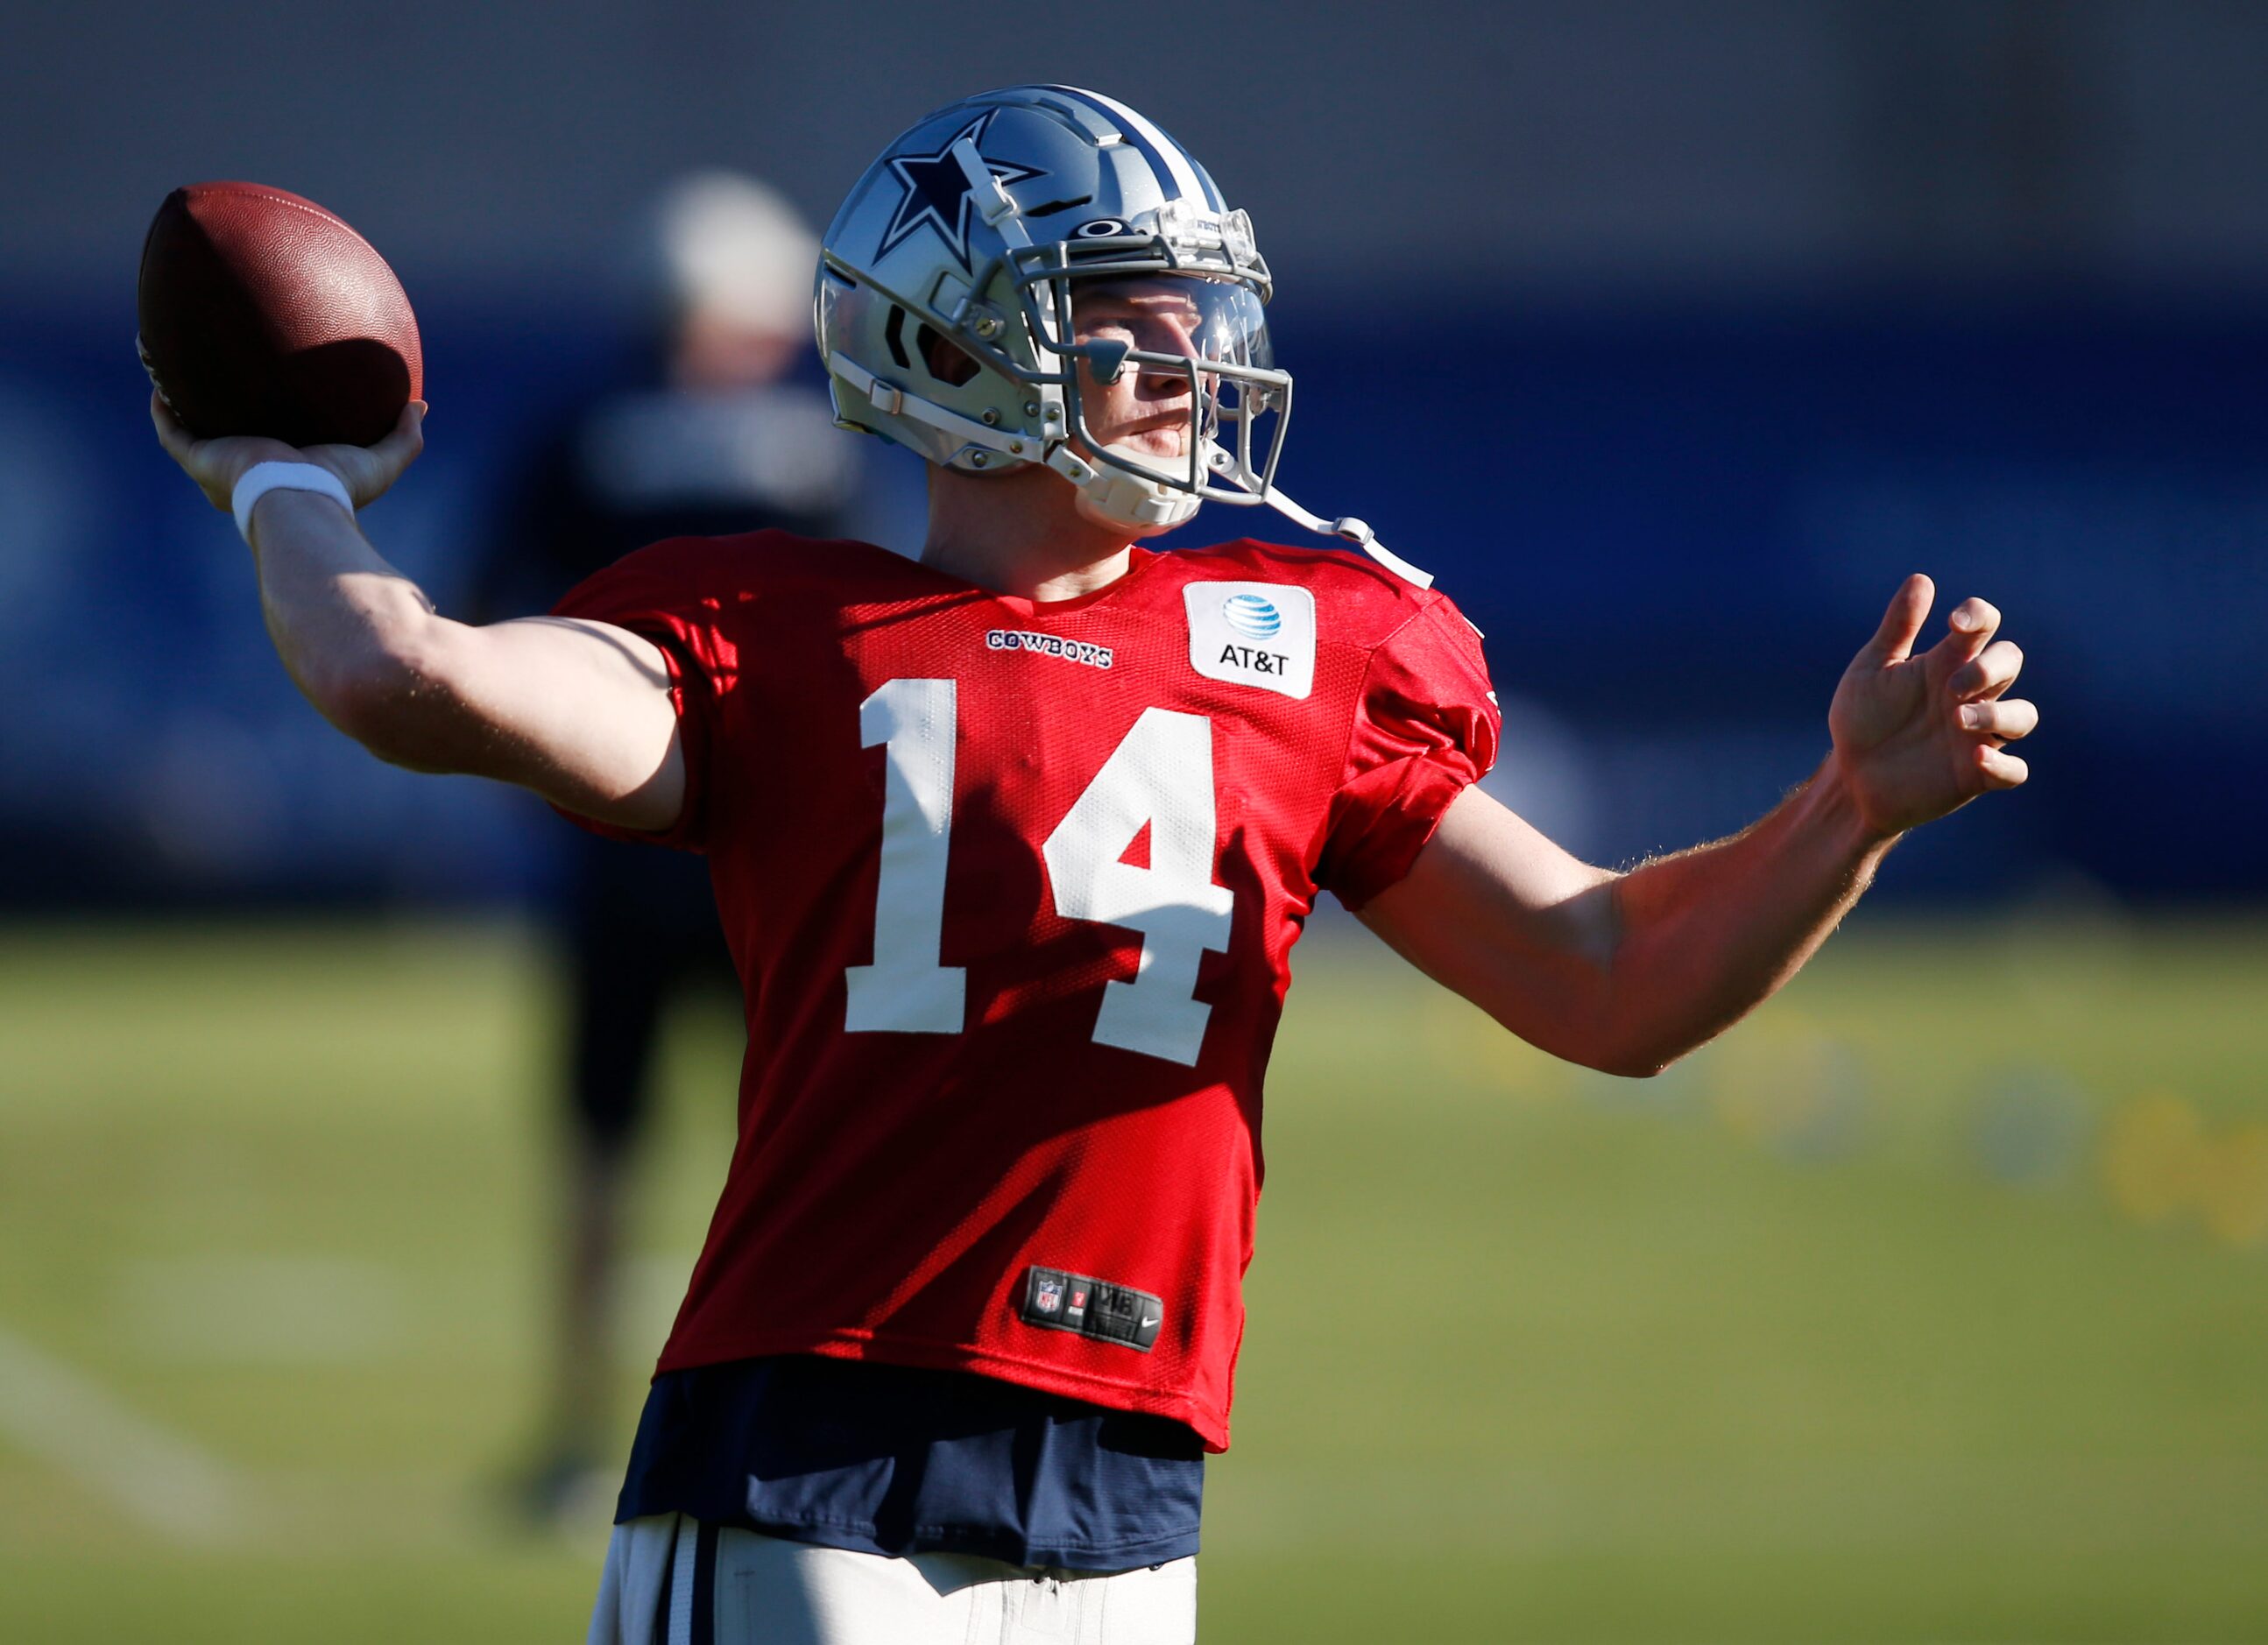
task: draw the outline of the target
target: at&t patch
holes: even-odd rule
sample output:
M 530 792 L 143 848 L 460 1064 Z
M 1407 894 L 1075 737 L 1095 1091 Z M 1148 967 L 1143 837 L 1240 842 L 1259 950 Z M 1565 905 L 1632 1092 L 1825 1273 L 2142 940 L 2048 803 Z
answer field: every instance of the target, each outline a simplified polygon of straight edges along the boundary
M 1316 617 L 1313 593 L 1304 587 L 1259 582 L 1194 582 L 1184 587 L 1191 668 L 1202 677 L 1305 699 L 1312 689 L 1316 644 Z

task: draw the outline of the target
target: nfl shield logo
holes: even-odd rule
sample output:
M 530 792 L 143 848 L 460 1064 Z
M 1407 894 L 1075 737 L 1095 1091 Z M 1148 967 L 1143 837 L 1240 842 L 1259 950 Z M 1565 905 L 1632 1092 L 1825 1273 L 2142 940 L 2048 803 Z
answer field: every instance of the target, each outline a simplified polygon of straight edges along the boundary
M 1041 1313 L 1054 1314 L 1060 1311 L 1064 1289 L 1063 1280 L 1053 1276 L 1042 1276 L 1035 1280 L 1034 1305 Z

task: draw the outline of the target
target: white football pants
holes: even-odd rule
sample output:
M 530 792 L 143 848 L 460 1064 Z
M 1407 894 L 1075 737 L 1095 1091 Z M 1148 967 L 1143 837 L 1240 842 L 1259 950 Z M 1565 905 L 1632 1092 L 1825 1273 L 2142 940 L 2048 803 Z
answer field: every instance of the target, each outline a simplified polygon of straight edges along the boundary
M 1015 1566 L 976 1556 L 927 1552 L 901 1558 L 807 1545 L 729 1527 L 705 1526 L 684 1516 L 659 1516 L 619 1524 L 612 1533 L 587 1645 L 1191 1645 L 1196 1633 L 1195 1559 L 1110 1575 Z

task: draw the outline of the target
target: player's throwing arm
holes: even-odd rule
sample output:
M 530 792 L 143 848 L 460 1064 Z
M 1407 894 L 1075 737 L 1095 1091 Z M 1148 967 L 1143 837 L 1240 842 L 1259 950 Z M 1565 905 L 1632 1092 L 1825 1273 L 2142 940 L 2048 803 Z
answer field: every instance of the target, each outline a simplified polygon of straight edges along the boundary
M 269 629 L 289 672 L 320 713 L 384 760 L 418 769 L 482 775 L 519 784 L 584 813 L 638 829 L 665 828 L 678 816 L 685 785 L 665 663 L 652 643 L 600 622 L 534 621 L 475 628 L 442 620 L 419 590 L 377 555 L 357 527 L 353 511 L 384 494 L 422 450 L 422 350 L 416 318 L 393 269 L 350 226 L 312 201 L 266 185 L 219 181 L 175 189 L 158 211 L 144 243 L 137 292 L 140 354 L 153 382 L 151 410 L 162 444 L 220 510 L 232 511 L 254 552 Z
M 422 591 L 378 555 L 342 501 L 326 491 L 266 489 L 245 515 L 268 628 L 293 681 L 328 720 L 385 760 L 419 770 L 479 775 L 516 783 L 579 812 L 630 828 L 660 829 L 677 818 L 685 782 L 666 664 L 653 643 L 604 622 L 546 617 L 475 628 L 440 617 Z M 357 509 L 381 496 L 422 451 L 423 404 L 406 408 L 395 430 L 372 447 L 327 445 L 302 451 L 254 436 L 194 439 L 155 394 L 151 406 L 160 441 L 218 510 L 231 510 L 247 475 L 266 463 L 311 464 L 331 474 Z
M 676 715 L 669 705 L 669 670 L 652 641 L 604 623 L 543 616 L 477 628 L 439 616 L 423 592 L 373 550 L 342 501 L 313 490 L 268 490 L 247 510 L 247 540 L 276 653 L 323 717 L 392 765 L 497 778 L 622 828 L 667 828 L 686 795 Z M 195 441 L 154 394 L 149 404 L 163 446 L 222 511 L 232 507 L 239 481 L 264 463 L 311 463 L 333 474 L 357 509 L 382 496 L 424 445 L 424 405 L 407 408 L 394 430 L 371 448 L 331 444 L 305 452 L 250 435 Z

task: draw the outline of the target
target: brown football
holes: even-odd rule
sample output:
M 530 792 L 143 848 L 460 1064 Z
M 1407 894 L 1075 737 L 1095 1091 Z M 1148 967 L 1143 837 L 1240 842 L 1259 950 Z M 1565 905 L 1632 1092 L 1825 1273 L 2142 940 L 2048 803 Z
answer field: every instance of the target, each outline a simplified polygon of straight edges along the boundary
M 331 443 L 370 445 L 391 431 L 405 403 L 423 395 L 422 353 L 416 319 L 399 280 L 379 254 L 342 219 L 317 204 L 277 187 L 218 180 L 178 188 L 160 206 L 144 240 L 137 291 L 139 343 L 144 364 L 158 390 L 185 426 L 195 436 L 262 435 L 300 447 Z

